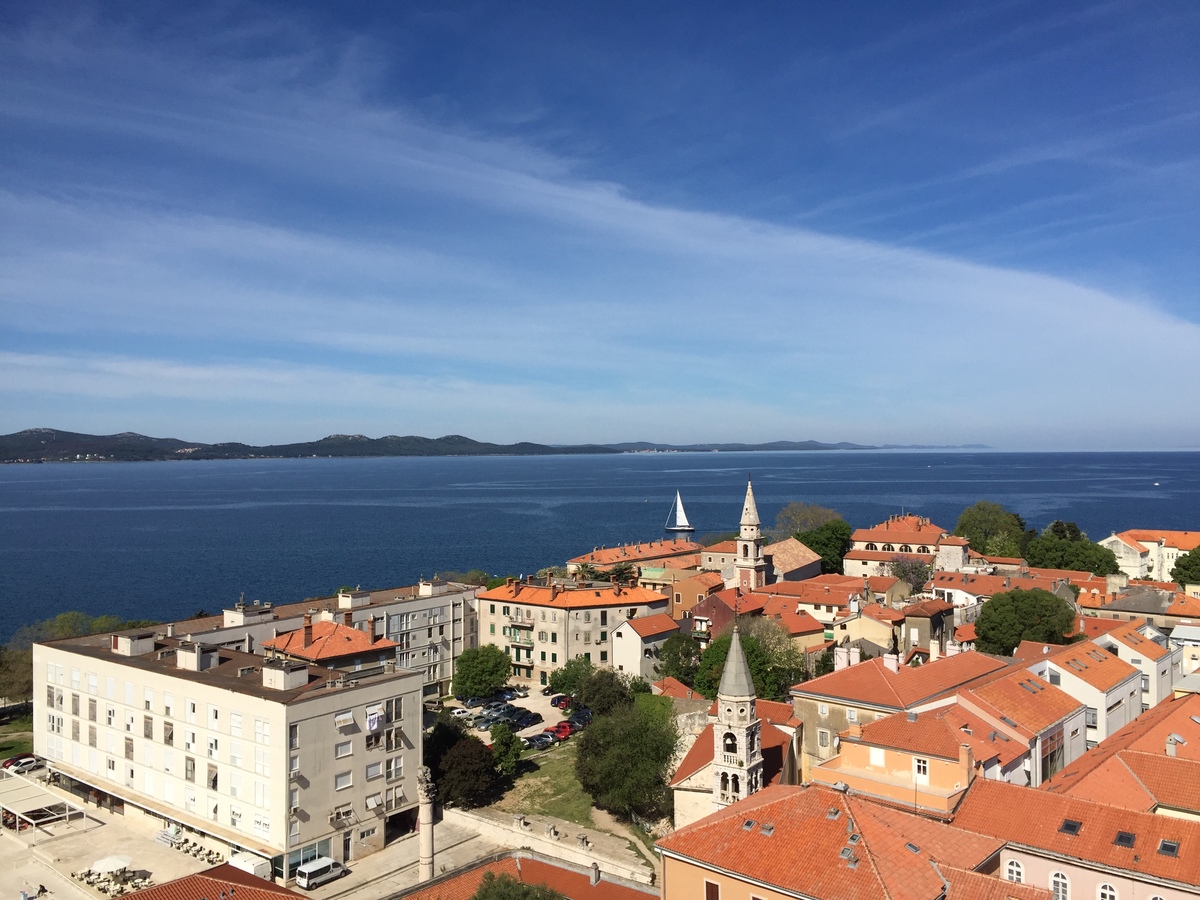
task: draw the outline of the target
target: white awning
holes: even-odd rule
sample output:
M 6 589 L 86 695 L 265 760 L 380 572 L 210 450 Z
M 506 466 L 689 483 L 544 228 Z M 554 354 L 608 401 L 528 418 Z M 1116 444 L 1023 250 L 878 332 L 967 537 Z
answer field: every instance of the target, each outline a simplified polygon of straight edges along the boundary
M 354 723 L 353 713 L 349 711 L 344 711 L 336 714 L 334 721 L 336 727 L 341 728 L 349 726 Z

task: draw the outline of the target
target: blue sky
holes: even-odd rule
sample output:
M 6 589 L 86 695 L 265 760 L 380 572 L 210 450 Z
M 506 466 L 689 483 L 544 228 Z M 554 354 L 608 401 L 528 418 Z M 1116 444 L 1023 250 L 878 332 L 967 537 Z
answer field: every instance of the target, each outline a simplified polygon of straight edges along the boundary
M 329 433 L 464 435 L 497 442 L 846 440 L 870 443 L 984 443 L 1003 449 L 1200 449 L 1200 4 L 1168 3 L 620 3 L 4 4 L 0 26 L 0 433 L 36 426 L 262 443 L 313 439 Z

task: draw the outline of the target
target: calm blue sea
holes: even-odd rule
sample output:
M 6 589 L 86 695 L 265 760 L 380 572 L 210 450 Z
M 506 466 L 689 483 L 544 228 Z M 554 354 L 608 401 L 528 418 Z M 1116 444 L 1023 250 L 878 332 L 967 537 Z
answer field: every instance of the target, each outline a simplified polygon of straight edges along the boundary
M 860 452 L 634 454 L 612 456 L 248 461 L 0 466 L 0 640 L 22 625 L 70 609 L 162 620 L 186 617 L 202 607 L 212 612 L 240 598 L 286 602 L 329 593 L 346 584 L 375 588 L 403 585 L 445 569 L 481 568 L 496 575 L 530 573 L 598 546 L 659 537 L 677 488 L 698 534 L 736 529 L 747 475 L 752 476 L 764 524 L 793 499 L 837 508 L 854 526 L 866 526 L 899 512 L 914 511 L 951 530 L 960 511 L 981 498 L 1000 502 L 1040 528 L 1055 518 L 1075 521 L 1094 538 L 1131 527 L 1200 528 L 1200 453 L 996 453 Z

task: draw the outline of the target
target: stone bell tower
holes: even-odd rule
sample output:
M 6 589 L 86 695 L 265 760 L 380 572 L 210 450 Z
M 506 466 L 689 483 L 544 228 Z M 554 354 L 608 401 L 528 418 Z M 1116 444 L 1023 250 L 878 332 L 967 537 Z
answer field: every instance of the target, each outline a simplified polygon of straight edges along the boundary
M 717 721 L 714 725 L 713 786 L 713 801 L 714 811 L 723 808 L 759 790 L 763 785 L 763 763 L 760 739 L 760 721 L 756 714 L 756 697 L 750 671 L 741 642 L 739 631 L 735 623 L 728 654 L 717 694 Z
M 767 565 L 763 555 L 764 539 L 751 483 L 748 478 L 746 494 L 740 525 L 739 536 L 737 541 L 736 586 L 744 592 L 749 592 L 765 586 Z

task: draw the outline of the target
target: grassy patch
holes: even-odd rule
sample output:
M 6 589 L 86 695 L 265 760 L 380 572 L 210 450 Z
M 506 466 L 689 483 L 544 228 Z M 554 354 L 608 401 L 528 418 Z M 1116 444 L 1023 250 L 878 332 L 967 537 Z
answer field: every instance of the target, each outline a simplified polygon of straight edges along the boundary
M 31 732 L 33 728 L 32 714 L 14 718 L 0 726 L 0 735 L 18 732 Z
M 33 743 L 31 738 L 25 737 L 23 738 L 0 738 L 0 760 L 23 753 L 32 752 Z
M 574 743 L 567 742 L 551 750 L 538 754 L 533 759 L 522 759 L 522 770 L 513 787 L 492 807 L 500 811 L 533 815 L 543 815 L 565 820 L 583 826 L 594 827 L 591 809 L 591 799 L 583 790 L 575 775 L 576 748 Z

